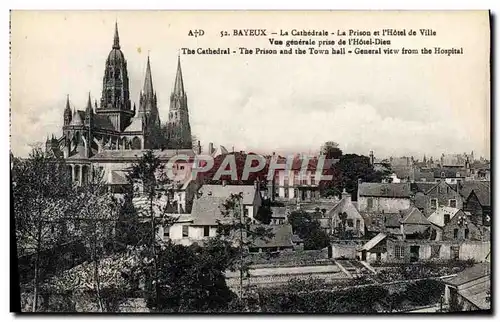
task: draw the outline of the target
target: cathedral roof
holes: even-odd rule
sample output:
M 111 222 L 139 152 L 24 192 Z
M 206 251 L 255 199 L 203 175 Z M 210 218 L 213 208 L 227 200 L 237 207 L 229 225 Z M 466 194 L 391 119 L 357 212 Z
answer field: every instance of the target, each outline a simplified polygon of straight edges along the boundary
M 83 125 L 83 121 L 85 113 L 84 111 L 76 110 L 75 110 L 73 114 L 72 120 L 70 124 L 71 125 Z
M 110 130 L 115 130 L 115 129 L 111 121 L 107 115 L 97 114 L 95 114 L 94 117 L 94 124 L 95 128 L 105 129 Z
M 133 117 L 132 120 L 131 124 L 123 131 L 126 132 L 131 132 L 142 131 L 143 129 L 143 127 L 142 118 L 138 117 Z

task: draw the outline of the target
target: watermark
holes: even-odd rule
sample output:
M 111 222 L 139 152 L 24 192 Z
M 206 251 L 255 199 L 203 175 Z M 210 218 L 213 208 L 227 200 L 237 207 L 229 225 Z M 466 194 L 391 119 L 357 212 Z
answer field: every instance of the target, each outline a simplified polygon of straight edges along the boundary
M 332 175 L 325 174 L 324 170 L 330 167 L 333 161 L 332 159 L 327 159 L 323 154 L 317 157 L 292 155 L 284 157 L 275 155 L 267 158 L 261 155 L 255 154 L 247 154 L 241 169 L 241 164 L 238 166 L 235 154 L 228 154 L 219 159 L 220 163 L 216 164 L 214 156 L 208 155 L 196 155 L 194 158 L 187 155 L 179 154 L 169 159 L 166 165 L 168 179 L 175 181 L 181 181 L 188 178 L 195 180 L 200 176 L 211 174 L 211 180 L 217 181 L 229 177 L 230 181 L 249 180 L 251 174 L 260 174 L 261 177 L 265 177 L 268 181 L 272 180 L 277 172 L 282 171 L 286 179 L 291 171 L 299 173 L 299 177 L 305 179 L 309 176 L 314 176 L 314 182 L 329 181 L 333 179 Z

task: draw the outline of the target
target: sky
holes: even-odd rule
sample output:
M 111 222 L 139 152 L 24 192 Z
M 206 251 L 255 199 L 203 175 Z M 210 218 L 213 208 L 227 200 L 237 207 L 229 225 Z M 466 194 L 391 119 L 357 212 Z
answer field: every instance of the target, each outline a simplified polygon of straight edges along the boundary
M 166 122 L 176 69 L 177 56 L 180 52 L 192 131 L 206 149 L 209 142 L 231 149 L 269 153 L 315 153 L 325 141 L 336 141 L 345 153 L 368 154 L 372 149 L 376 157 L 412 155 L 420 159 L 423 155 L 438 157 L 443 153 L 460 153 L 474 151 L 475 156 L 490 157 L 489 46 L 489 25 L 487 12 L 270 12 L 64 11 L 14 11 L 11 15 L 11 148 L 14 155 L 27 156 L 33 143 L 45 141 L 47 135 L 61 136 L 66 95 L 70 97 L 71 107 L 84 110 L 89 91 L 93 99 L 100 100 L 105 60 L 112 46 L 115 20 L 118 22 L 121 48 L 127 60 L 132 103 L 138 104 L 140 90 L 143 86 L 147 55 L 150 55 L 154 88 L 157 92 L 160 117 Z M 384 28 L 409 29 L 431 28 L 438 33 L 433 37 L 389 37 L 394 48 L 463 47 L 465 54 L 454 56 L 420 55 L 345 55 L 298 55 L 280 56 L 258 55 L 182 55 L 180 48 L 208 48 L 225 47 L 272 48 L 267 39 L 277 37 L 220 37 L 220 32 L 240 28 L 266 29 L 275 32 L 282 30 L 371 30 Z M 200 37 L 188 36 L 189 30 L 202 29 L 206 33 Z

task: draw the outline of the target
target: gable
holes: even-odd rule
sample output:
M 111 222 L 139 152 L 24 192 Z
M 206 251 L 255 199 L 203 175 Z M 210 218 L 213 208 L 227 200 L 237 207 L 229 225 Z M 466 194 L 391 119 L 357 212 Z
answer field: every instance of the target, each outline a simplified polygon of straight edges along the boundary
M 421 211 L 416 208 L 412 208 L 412 209 L 408 215 L 403 219 L 402 223 L 407 224 L 411 224 L 428 225 L 430 224 L 426 217 L 423 215 Z

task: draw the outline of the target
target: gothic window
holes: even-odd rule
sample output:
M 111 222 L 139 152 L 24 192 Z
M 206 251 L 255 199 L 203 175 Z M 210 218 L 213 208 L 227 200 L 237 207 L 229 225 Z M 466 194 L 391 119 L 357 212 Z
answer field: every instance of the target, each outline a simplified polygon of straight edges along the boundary
M 121 93 L 120 89 L 115 89 L 115 98 L 118 98 L 116 99 L 120 98 L 121 94 Z
M 106 92 L 106 100 L 109 101 L 112 99 L 112 90 L 108 89 Z

